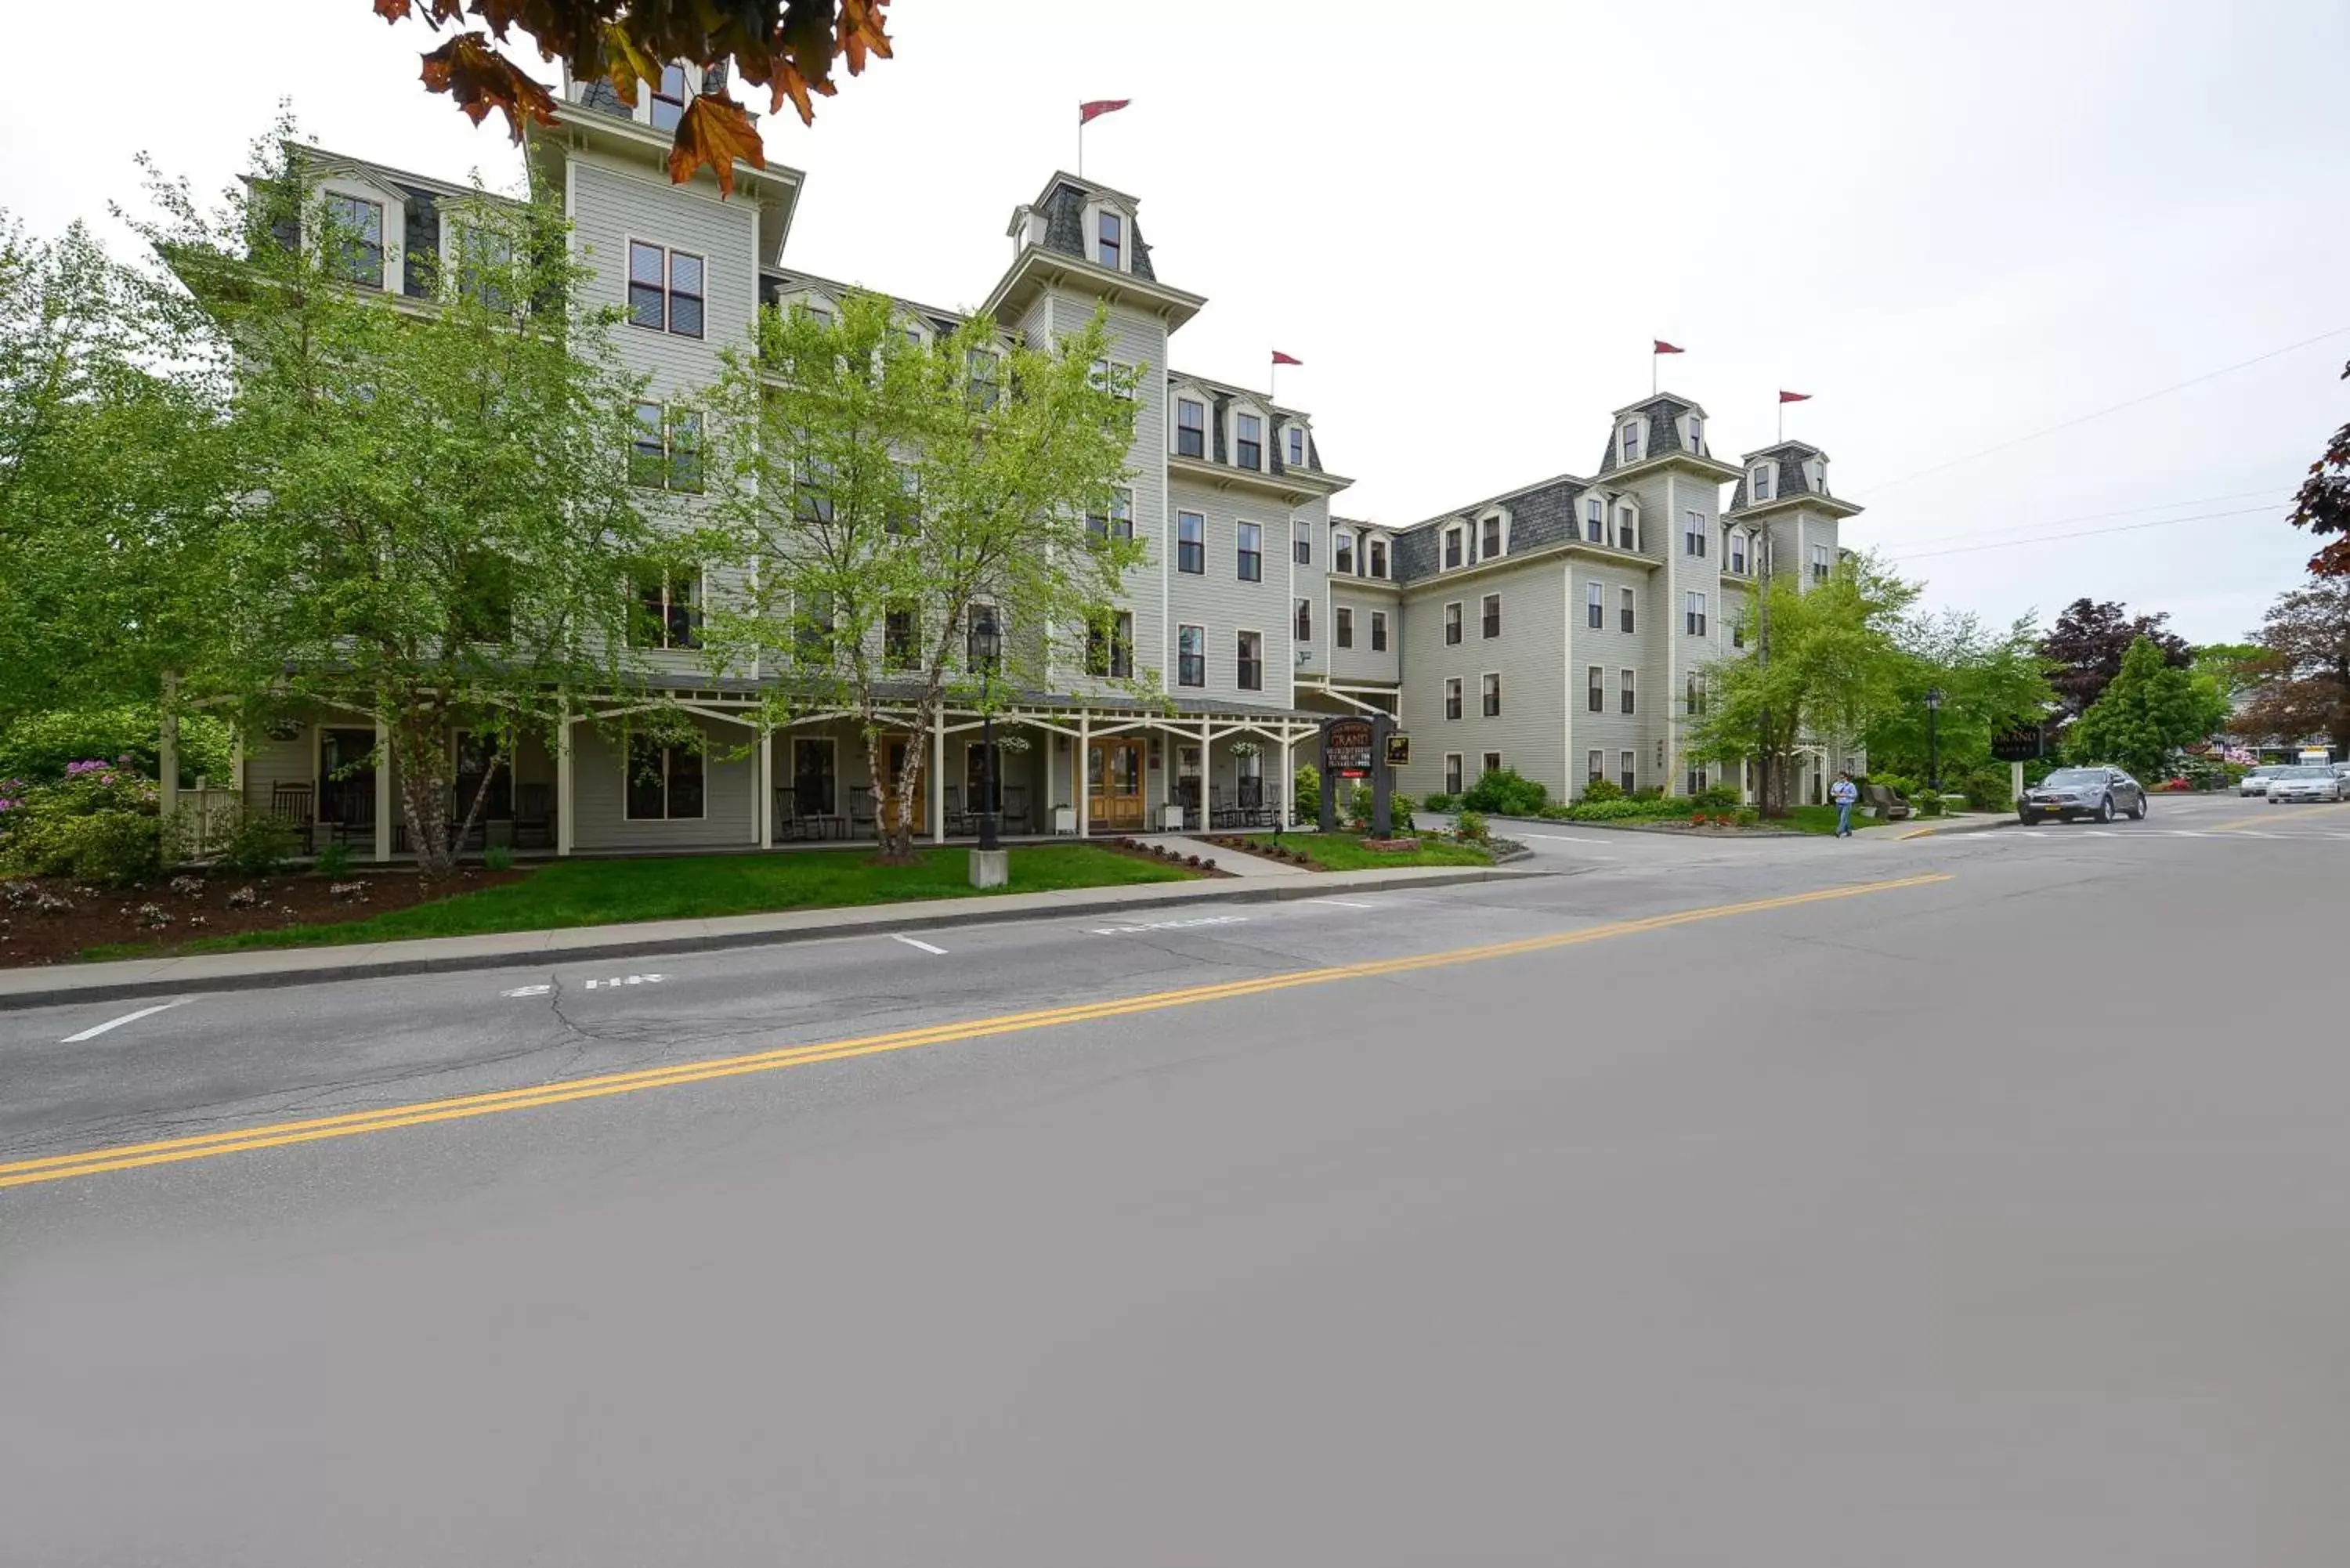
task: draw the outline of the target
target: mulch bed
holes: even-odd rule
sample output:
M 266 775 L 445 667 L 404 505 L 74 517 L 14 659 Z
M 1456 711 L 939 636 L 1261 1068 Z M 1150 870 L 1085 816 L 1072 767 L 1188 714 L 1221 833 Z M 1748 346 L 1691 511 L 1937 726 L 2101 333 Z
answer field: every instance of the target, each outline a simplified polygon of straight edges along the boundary
M 410 870 L 354 872 L 339 881 L 307 874 L 250 877 L 232 874 L 190 875 L 129 890 L 108 889 L 63 878 L 23 878 L 0 881 L 0 967 L 44 965 L 72 961 L 88 948 L 121 943 L 144 943 L 161 952 L 184 940 L 302 924 L 338 923 L 517 880 L 528 871 L 469 868 L 441 881 L 426 882 Z M 337 886 L 364 888 L 363 895 L 335 896 Z
M 1237 874 L 1218 867 L 1212 858 L 1175 855 L 1152 843 L 1129 837 L 1088 840 L 1092 846 L 1142 860 L 1191 869 L 1202 877 L 1220 878 L 1232 877 Z M 1237 844 L 1230 844 L 1228 847 L 1243 847 Z
M 1213 846 L 1256 857 L 1294 865 L 1308 870 L 1319 870 L 1318 864 L 1302 853 L 1274 844 L 1227 835 L 1212 835 L 1205 840 Z

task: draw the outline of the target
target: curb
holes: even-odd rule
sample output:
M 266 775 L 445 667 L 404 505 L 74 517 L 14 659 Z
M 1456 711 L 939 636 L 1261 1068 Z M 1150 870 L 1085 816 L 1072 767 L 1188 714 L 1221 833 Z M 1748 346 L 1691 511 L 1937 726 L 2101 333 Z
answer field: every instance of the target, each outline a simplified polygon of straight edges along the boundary
M 1981 819 L 1961 819 L 1943 824 L 1917 826 L 1898 835 L 1899 842 L 1926 836 L 1988 831 L 2017 825 L 2013 816 L 1999 815 Z
M 1222 878 L 1138 892 L 1129 886 L 1119 898 L 1078 896 L 1044 908 L 987 909 L 984 899 L 950 901 L 962 907 L 863 906 L 822 912 L 837 918 L 826 924 L 628 940 L 593 939 L 588 933 L 622 931 L 626 927 L 580 927 L 549 932 L 501 932 L 486 936 L 507 943 L 538 935 L 551 939 L 545 947 L 342 963 L 324 961 L 232 973 L 114 981 L 0 992 L 0 1012 L 69 1003 L 278 988 L 408 975 L 515 968 L 589 959 L 618 959 L 785 945 L 863 935 L 1105 914 L 1197 902 L 1281 902 L 1341 893 L 1446 887 L 1550 876 L 1544 871 L 1477 867 L 1454 869 L 1421 868 L 1315 874 L 1263 879 Z M 335 953 L 330 948 L 280 950 L 303 957 Z M 76 966 L 61 965 L 40 972 L 69 978 Z

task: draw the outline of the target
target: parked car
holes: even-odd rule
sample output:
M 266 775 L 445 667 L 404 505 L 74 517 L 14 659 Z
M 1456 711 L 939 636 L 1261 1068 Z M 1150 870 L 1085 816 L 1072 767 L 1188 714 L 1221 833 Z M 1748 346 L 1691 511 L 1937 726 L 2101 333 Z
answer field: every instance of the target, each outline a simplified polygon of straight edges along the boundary
M 2301 764 L 2280 769 L 2271 778 L 2266 797 L 2270 804 L 2310 802 L 2341 802 L 2345 797 L 2344 780 L 2331 764 Z
M 2263 764 L 2256 766 L 2240 781 L 2240 797 L 2265 796 L 2271 777 L 2278 771 L 2280 764 Z
M 2117 812 L 2126 812 L 2133 820 L 2145 818 L 2147 809 L 2147 793 L 2139 783 L 2122 770 L 2107 766 L 2056 769 L 2025 793 L 2019 804 L 2019 816 L 2025 825 L 2033 825 L 2049 816 L 2063 821 L 2084 816 L 2110 823 Z

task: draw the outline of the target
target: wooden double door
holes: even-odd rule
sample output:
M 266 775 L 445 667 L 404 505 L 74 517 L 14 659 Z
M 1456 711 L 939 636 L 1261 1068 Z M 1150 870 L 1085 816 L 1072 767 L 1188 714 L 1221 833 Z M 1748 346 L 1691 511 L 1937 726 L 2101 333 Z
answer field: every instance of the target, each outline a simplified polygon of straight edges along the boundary
M 1090 831 L 1139 832 L 1145 827 L 1146 804 L 1144 796 L 1145 749 L 1141 740 L 1123 738 L 1093 739 L 1088 744 L 1087 760 Z

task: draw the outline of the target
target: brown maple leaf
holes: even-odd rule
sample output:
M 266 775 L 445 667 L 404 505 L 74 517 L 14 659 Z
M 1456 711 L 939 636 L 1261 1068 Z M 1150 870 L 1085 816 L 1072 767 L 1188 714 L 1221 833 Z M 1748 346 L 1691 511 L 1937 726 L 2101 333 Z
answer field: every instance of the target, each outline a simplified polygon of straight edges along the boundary
M 732 195 L 736 160 L 764 169 L 764 145 L 743 106 L 722 95 L 699 94 L 688 104 L 677 130 L 667 166 L 673 183 L 684 183 L 699 168 L 708 166 L 714 173 L 723 195 Z
M 837 42 L 840 52 L 846 55 L 850 75 L 862 74 L 868 51 L 884 58 L 893 57 L 890 39 L 887 35 L 883 13 L 889 0 L 841 0 L 837 20 Z
M 493 108 L 505 113 L 513 141 L 522 140 L 524 115 L 545 126 L 556 122 L 556 102 L 546 88 L 499 53 L 483 32 L 465 32 L 422 57 L 421 80 L 431 92 L 446 92 L 477 126 Z

